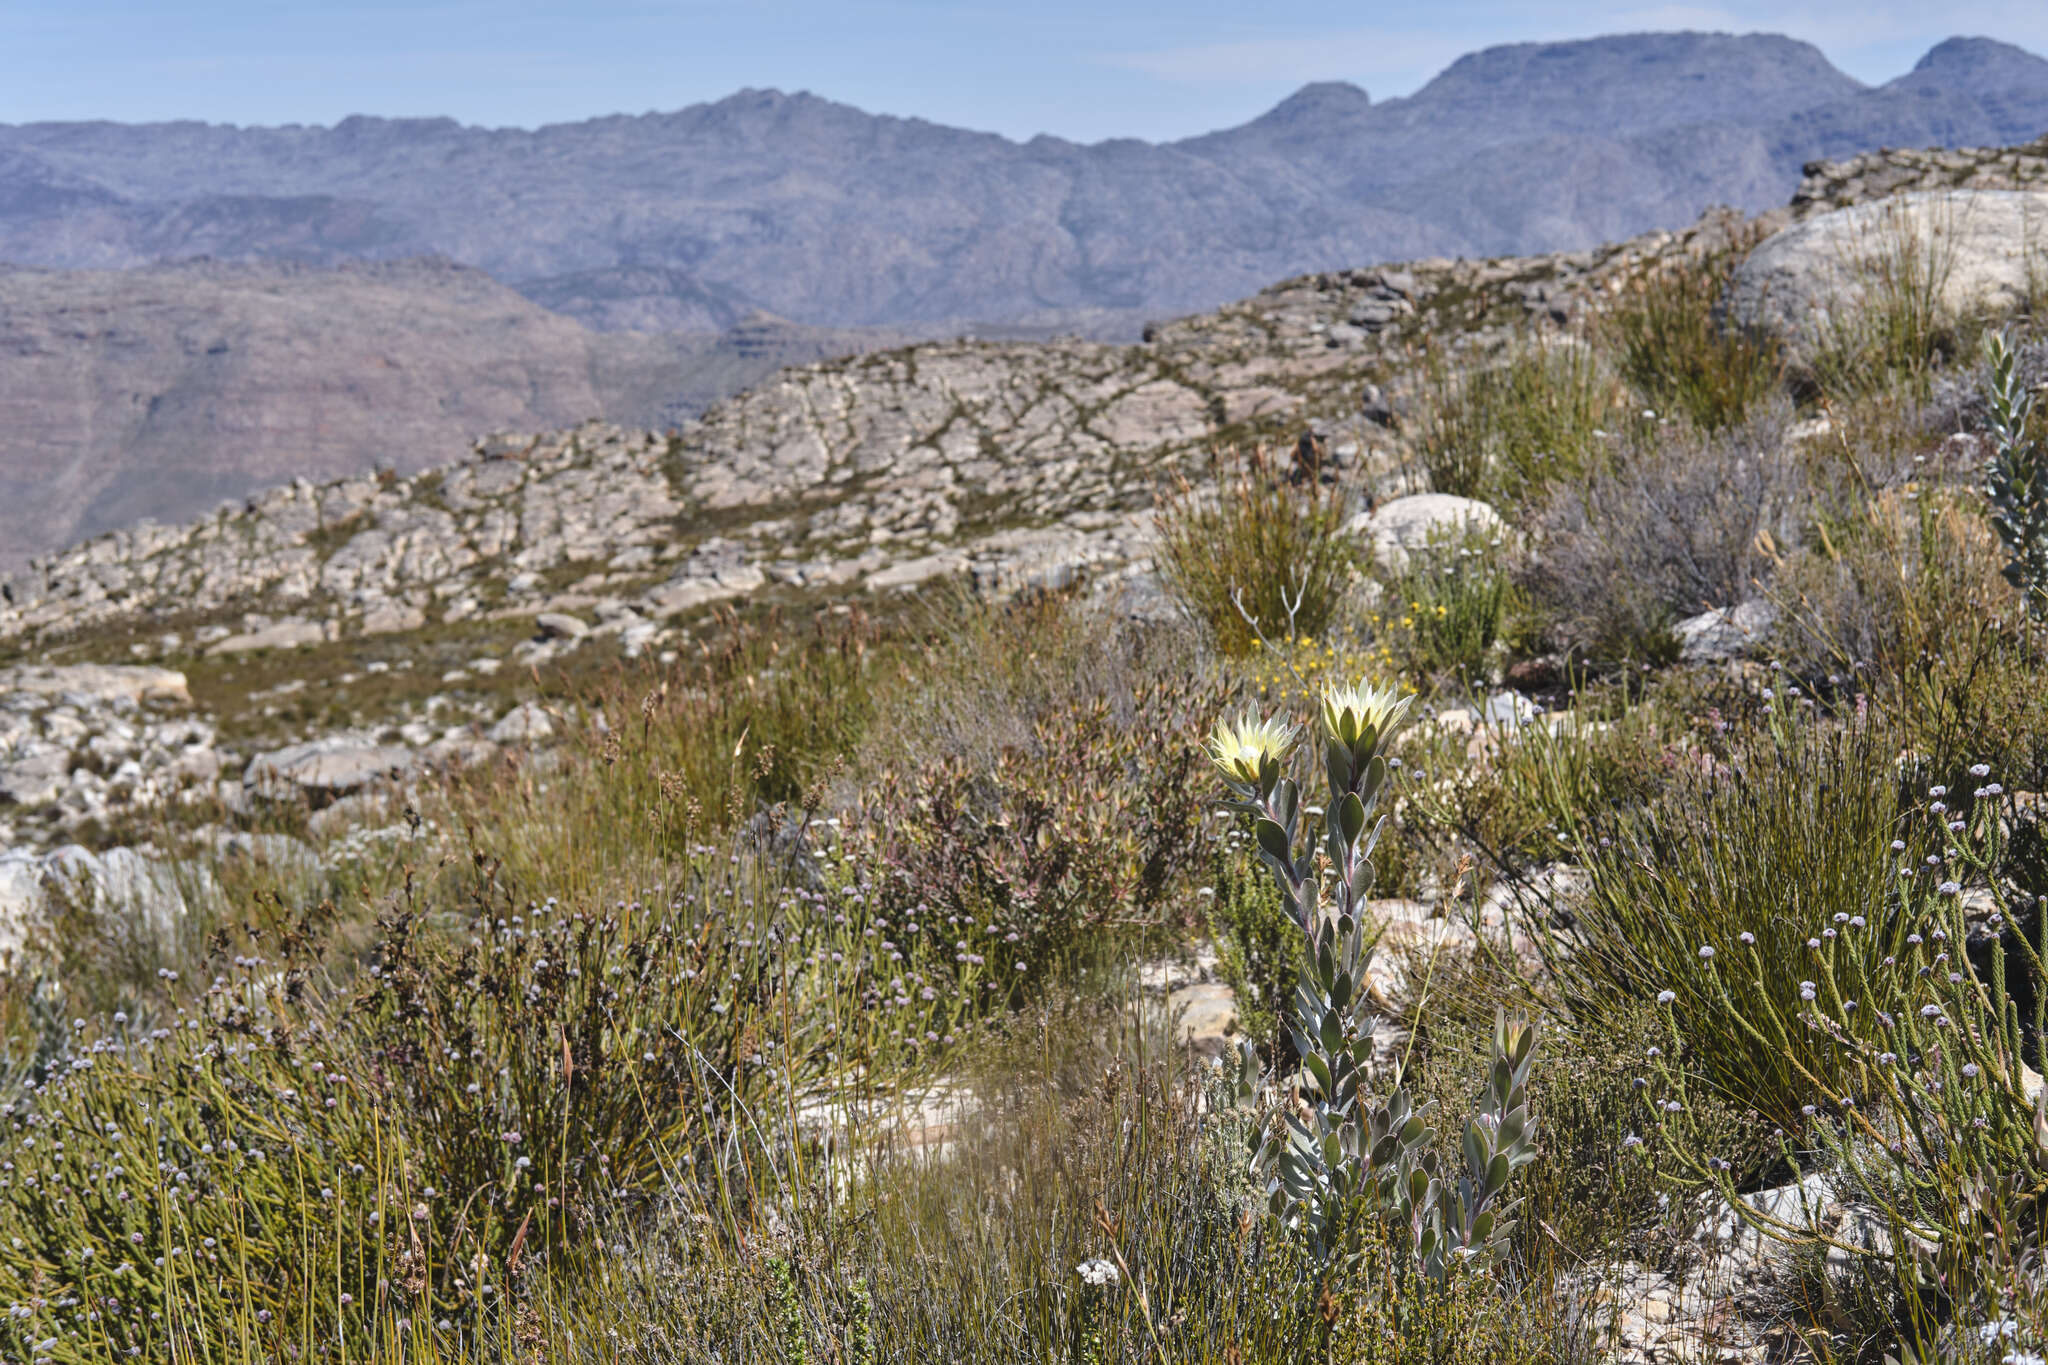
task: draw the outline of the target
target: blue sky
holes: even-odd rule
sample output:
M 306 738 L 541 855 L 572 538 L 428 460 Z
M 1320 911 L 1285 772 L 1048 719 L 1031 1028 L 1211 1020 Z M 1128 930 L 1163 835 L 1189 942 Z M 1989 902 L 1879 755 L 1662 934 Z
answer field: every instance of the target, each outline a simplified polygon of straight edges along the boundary
M 1847 73 L 1873 84 L 1905 71 L 1929 45 L 1953 34 L 1991 35 L 2048 55 L 2048 0 L 1808 0 L 1804 3 L 1639 4 L 1616 0 L 1410 0 L 1397 4 L 1297 0 L 1282 7 L 1237 0 L 1009 0 L 1005 3 L 845 0 L 580 0 L 0 0 L 0 121 L 193 118 L 241 124 L 330 123 L 350 113 L 451 115 L 469 123 L 519 126 L 679 107 L 753 85 L 808 90 L 866 108 L 1026 137 L 1042 131 L 1085 141 L 1113 136 L 1178 137 L 1244 121 L 1309 79 L 1352 79 L 1380 98 L 1411 92 L 1463 51 L 1498 43 L 1655 29 L 1783 32 L 1813 42 Z

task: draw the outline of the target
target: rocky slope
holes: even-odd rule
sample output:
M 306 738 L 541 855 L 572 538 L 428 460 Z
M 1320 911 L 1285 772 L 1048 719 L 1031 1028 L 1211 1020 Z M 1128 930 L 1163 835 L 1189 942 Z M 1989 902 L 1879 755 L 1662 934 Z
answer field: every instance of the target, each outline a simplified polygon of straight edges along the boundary
M 663 433 L 594 422 L 544 435 L 500 433 L 475 442 L 466 460 L 417 474 L 294 481 L 185 524 L 129 527 L 44 558 L 0 586 L 0 842 L 43 868 L 50 847 L 169 804 L 216 803 L 235 811 L 282 796 L 339 810 L 390 781 L 545 737 L 560 720 L 527 705 L 535 672 L 681 648 L 708 608 L 876 604 L 926 584 L 962 580 L 989 596 L 1081 578 L 1107 607 L 1140 615 L 1165 609 L 1149 572 L 1150 507 L 1165 480 L 1204 477 L 1206 453 L 1222 443 L 1315 439 L 1369 500 L 1408 492 L 1402 416 L 1416 403 L 1415 347 L 1431 341 L 1476 364 L 1510 333 L 1599 311 L 1640 270 L 1753 233 L 1759 224 L 1716 213 L 1681 233 L 1653 233 L 1594 251 L 1480 261 L 1432 260 L 1295 277 L 1227 307 L 1154 327 L 1142 344 L 935 342 L 796 367 Z M 1815 164 L 1800 202 L 1815 223 L 1822 205 L 1933 171 L 1908 155 L 1894 161 Z M 1986 177 L 2048 161 L 2045 145 L 1966 157 Z M 1760 226 L 1795 224 L 1782 210 Z
M 1288 274 L 1405 257 L 1585 248 L 1655 227 L 1679 227 L 1716 201 L 1755 211 L 1784 202 L 1805 160 L 1886 146 L 2002 144 L 2048 128 L 2048 62 L 1984 39 L 1945 42 L 1902 78 L 1868 90 L 1832 68 L 1812 46 L 1764 35 L 1651 34 L 1487 50 L 1462 59 L 1412 97 L 1375 103 L 1353 85 L 1314 85 L 1246 126 L 1163 146 L 1122 139 L 1086 147 L 1043 136 L 1026 143 L 909 120 L 876 117 L 813 96 L 754 91 L 672 113 L 524 130 L 464 128 L 448 120 L 350 119 L 332 128 L 82 124 L 0 127 L 0 260 L 96 268 L 188 255 L 326 262 L 437 253 L 477 266 L 594 326 L 717 326 L 756 306 L 813 324 L 862 325 L 1032 319 L 1135 330 L 1149 317 L 1212 306 Z
M 480 429 L 563 427 L 599 414 L 664 427 L 788 364 L 903 338 L 805 328 L 771 319 L 738 319 L 723 335 L 659 336 L 596 333 L 540 307 L 475 269 L 421 260 L 323 269 L 287 264 L 230 265 L 203 261 L 129 271 L 0 270 L 0 539 L 0 574 L 21 567 L 29 555 L 145 518 L 180 520 L 292 477 L 327 478 L 385 468 L 408 473 L 457 458 Z

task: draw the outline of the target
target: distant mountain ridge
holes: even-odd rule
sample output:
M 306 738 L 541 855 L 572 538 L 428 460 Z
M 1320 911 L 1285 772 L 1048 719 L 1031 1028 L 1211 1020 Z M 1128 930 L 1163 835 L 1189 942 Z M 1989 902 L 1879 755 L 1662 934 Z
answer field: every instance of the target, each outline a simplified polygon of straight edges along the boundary
M 1816 48 L 1780 36 L 1664 33 L 1492 48 L 1460 58 L 1414 96 L 1377 102 L 1346 83 L 1312 84 L 1243 126 L 1163 145 L 1122 138 L 1085 146 L 1046 136 L 1024 141 L 861 111 L 810 95 L 756 89 L 678 111 L 521 130 L 468 128 L 451 120 L 350 118 L 331 128 L 79 123 L 0 126 L 0 260 L 59 268 L 122 267 L 187 256 L 322 263 L 436 254 L 482 269 L 548 307 L 602 329 L 712 330 L 755 308 L 820 326 L 926 326 L 981 320 L 1049 324 L 1085 318 L 1091 330 L 1134 331 L 1144 319 L 1214 306 L 1286 275 L 1390 259 L 1570 249 L 1690 221 L 1710 202 L 1754 210 L 1785 202 L 1804 162 L 1887 146 L 2011 144 L 2048 131 L 2048 60 L 1988 39 L 1949 39 L 1897 80 L 1867 88 L 1834 68 Z
M 901 334 L 805 328 L 755 314 L 713 334 L 596 333 L 527 299 L 480 271 L 443 260 L 415 258 L 329 267 L 199 260 L 121 271 L 53 271 L 0 267 L 0 576 L 43 549 L 145 519 L 176 520 L 292 479 L 352 476 L 377 468 L 403 474 L 455 458 L 484 430 L 543 430 L 606 414 L 656 428 L 670 426 L 785 366 L 909 339 Z

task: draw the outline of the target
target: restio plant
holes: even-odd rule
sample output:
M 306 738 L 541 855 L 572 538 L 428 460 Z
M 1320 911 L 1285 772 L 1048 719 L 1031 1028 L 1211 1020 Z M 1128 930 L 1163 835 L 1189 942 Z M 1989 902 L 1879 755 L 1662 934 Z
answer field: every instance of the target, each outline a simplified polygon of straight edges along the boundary
M 1752 240 L 1723 251 L 1654 270 L 1633 282 L 1604 321 L 1603 338 L 1612 346 L 1620 374 L 1654 412 L 1681 416 L 1699 431 L 1714 432 L 1742 424 L 1755 407 L 1781 387 L 1784 371 L 1782 348 L 1775 340 L 1726 326 L 1716 312 L 1745 248 Z
M 1838 951 L 1874 961 L 1901 951 L 1906 932 L 1897 902 L 1891 844 L 1901 833 L 1896 754 L 1889 732 L 1871 716 L 1835 722 L 1783 681 L 1750 715 L 1714 719 L 1690 756 L 1651 801 L 1614 812 L 1591 811 L 1561 788 L 1548 804 L 1561 825 L 1561 846 L 1585 875 L 1583 890 L 1530 922 L 1574 1016 L 1607 1017 L 1653 999 L 1669 1007 L 1701 1079 L 1775 1124 L 1797 1128 L 1812 1074 L 1833 1077 L 1839 1060 L 1833 1049 L 1804 1031 L 1760 1038 L 1751 1022 L 1767 1010 L 1796 1014 L 1802 981 L 1812 979 L 1814 946 L 1843 937 Z M 1719 957 L 1738 952 L 1753 971 L 1722 970 Z M 1563 784 L 1572 774 L 1562 767 L 1544 780 Z
M 1191 620 L 1206 628 L 1223 654 L 1234 657 L 1251 653 L 1262 635 L 1278 639 L 1324 638 L 1337 617 L 1357 563 L 1359 548 L 1345 529 L 1349 503 L 1341 487 L 1325 480 L 1322 468 L 1273 460 L 1260 448 L 1244 455 L 1218 457 L 1222 476 L 1213 490 L 1184 484 L 1164 499 L 1155 521 L 1158 537 L 1155 559 L 1165 589 Z
M 1658 1131 L 1742 1216 L 1772 1239 L 1823 1248 L 1889 1279 L 1904 1339 L 1924 1351 L 1949 1342 L 1952 1311 L 1974 1307 L 2006 1323 L 1987 1339 L 2016 1353 L 2048 1346 L 2039 1293 L 2044 1191 L 2048 1191 L 2048 1094 L 2024 1062 L 2048 1026 L 2048 995 L 2041 990 L 2048 921 L 2037 919 L 2031 939 L 2000 873 L 2011 802 L 1987 764 L 1968 769 L 1968 787 L 1929 786 L 1885 859 L 1899 906 L 1895 925 L 1872 923 L 1859 916 L 1811 917 L 1799 926 L 1809 933 L 1795 999 L 1739 985 L 1775 970 L 1749 938 L 1694 971 L 1758 1042 L 1790 1057 L 1803 1090 L 1801 1142 L 1786 1137 L 1780 1153 L 1796 1179 L 1808 1165 L 1828 1170 L 1846 1198 L 1870 1211 L 1857 1229 L 1760 1207 L 1737 1191 L 1737 1166 L 1701 1144 L 1690 1117 L 1695 1069 L 1660 1057 L 1650 1101 Z M 1993 906 L 1974 924 L 1963 899 L 1971 890 Z M 1990 940 L 1980 953 L 1970 949 L 1980 932 Z
M 1301 1068 L 1292 1085 L 1296 1101 L 1270 1116 L 1256 1150 L 1253 1171 L 1267 1180 L 1268 1215 L 1320 1265 L 1356 1265 L 1374 1228 L 1390 1233 L 1427 1278 L 1441 1283 L 1456 1265 L 1483 1270 L 1502 1252 L 1513 1225 L 1506 1192 L 1515 1172 L 1537 1155 L 1525 1087 L 1534 1056 L 1534 1026 L 1501 1014 L 1496 1023 L 1491 1071 L 1461 1142 L 1462 1170 L 1442 1174 L 1426 1112 L 1397 1075 L 1386 1100 L 1374 1102 L 1367 1092 L 1377 1018 L 1366 1012 L 1373 846 L 1381 826 L 1372 816 L 1389 776 L 1388 749 L 1414 698 L 1361 685 L 1326 690 L 1321 706 L 1322 752 L 1329 792 L 1319 857 L 1313 837 L 1299 854 L 1304 816 L 1299 785 L 1284 769 L 1296 732 L 1283 721 L 1246 718 L 1218 726 L 1209 748 L 1231 794 L 1231 808 L 1251 817 L 1260 856 L 1271 873 L 1283 909 L 1302 930 L 1306 960 L 1299 973 L 1287 1030 Z M 1235 1096 L 1246 1102 L 1259 1090 L 1261 1071 L 1256 1047 L 1247 1040 L 1239 1049 Z
M 1433 347 L 1424 358 L 1429 397 L 1428 415 L 1420 437 L 1418 456 L 1432 490 L 1519 507 L 1536 499 L 1553 483 L 1574 481 L 1605 460 L 1609 427 L 1613 427 L 1619 387 L 1600 354 L 1576 338 L 1537 337 L 1516 341 L 1505 356 L 1489 363 L 1472 356 L 1456 367 L 1444 351 Z

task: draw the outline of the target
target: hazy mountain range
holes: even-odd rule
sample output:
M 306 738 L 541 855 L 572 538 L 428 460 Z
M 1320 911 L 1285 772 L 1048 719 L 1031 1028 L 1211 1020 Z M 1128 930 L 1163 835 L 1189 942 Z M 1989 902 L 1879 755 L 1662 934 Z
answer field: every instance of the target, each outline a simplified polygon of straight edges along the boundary
M 1804 161 L 1887 145 L 1987 145 L 2023 140 L 2048 129 L 2048 61 L 1988 39 L 1951 39 L 1894 82 L 1867 88 L 1831 66 L 1817 48 L 1781 37 L 1660 34 L 1489 49 L 1460 59 L 1413 96 L 1376 103 L 1354 85 L 1313 84 L 1249 124 L 1177 143 L 1018 141 L 911 119 L 875 116 L 810 95 L 756 89 L 679 111 L 519 130 L 464 127 L 451 120 L 351 118 L 332 128 L 86 123 L 0 127 L 0 260 L 54 267 L 125 267 L 167 257 L 326 262 L 436 254 L 483 269 L 549 307 L 598 327 L 716 330 L 757 307 L 808 324 L 857 325 L 1120 316 L 1124 321 L 1208 307 L 1303 270 L 1422 255 L 1524 252 L 1578 247 L 1692 219 L 1710 202 L 1756 209 L 1784 202 Z
M 0 573 L 30 554 L 143 515 L 175 519 L 278 479 L 443 463 L 480 429 L 559 426 L 590 414 L 661 425 L 790 362 L 947 331 L 1060 329 L 1133 337 L 1146 319 L 1205 309 L 1304 271 L 1426 256 L 1569 249 L 1689 221 L 1714 202 L 1756 210 L 1784 203 L 1807 160 L 1890 146 L 2008 144 L 2048 131 L 2048 61 L 1984 38 L 1945 41 L 1896 81 L 1863 87 L 1808 45 L 1775 36 L 1659 34 L 1490 49 L 1462 58 L 1413 96 L 1375 103 L 1355 85 L 1312 84 L 1248 124 L 1176 143 L 1027 141 L 867 113 L 814 96 L 755 89 L 675 112 L 518 130 L 356 117 L 330 128 L 90 123 L 0 125 L 0 264 L 0 369 Z

